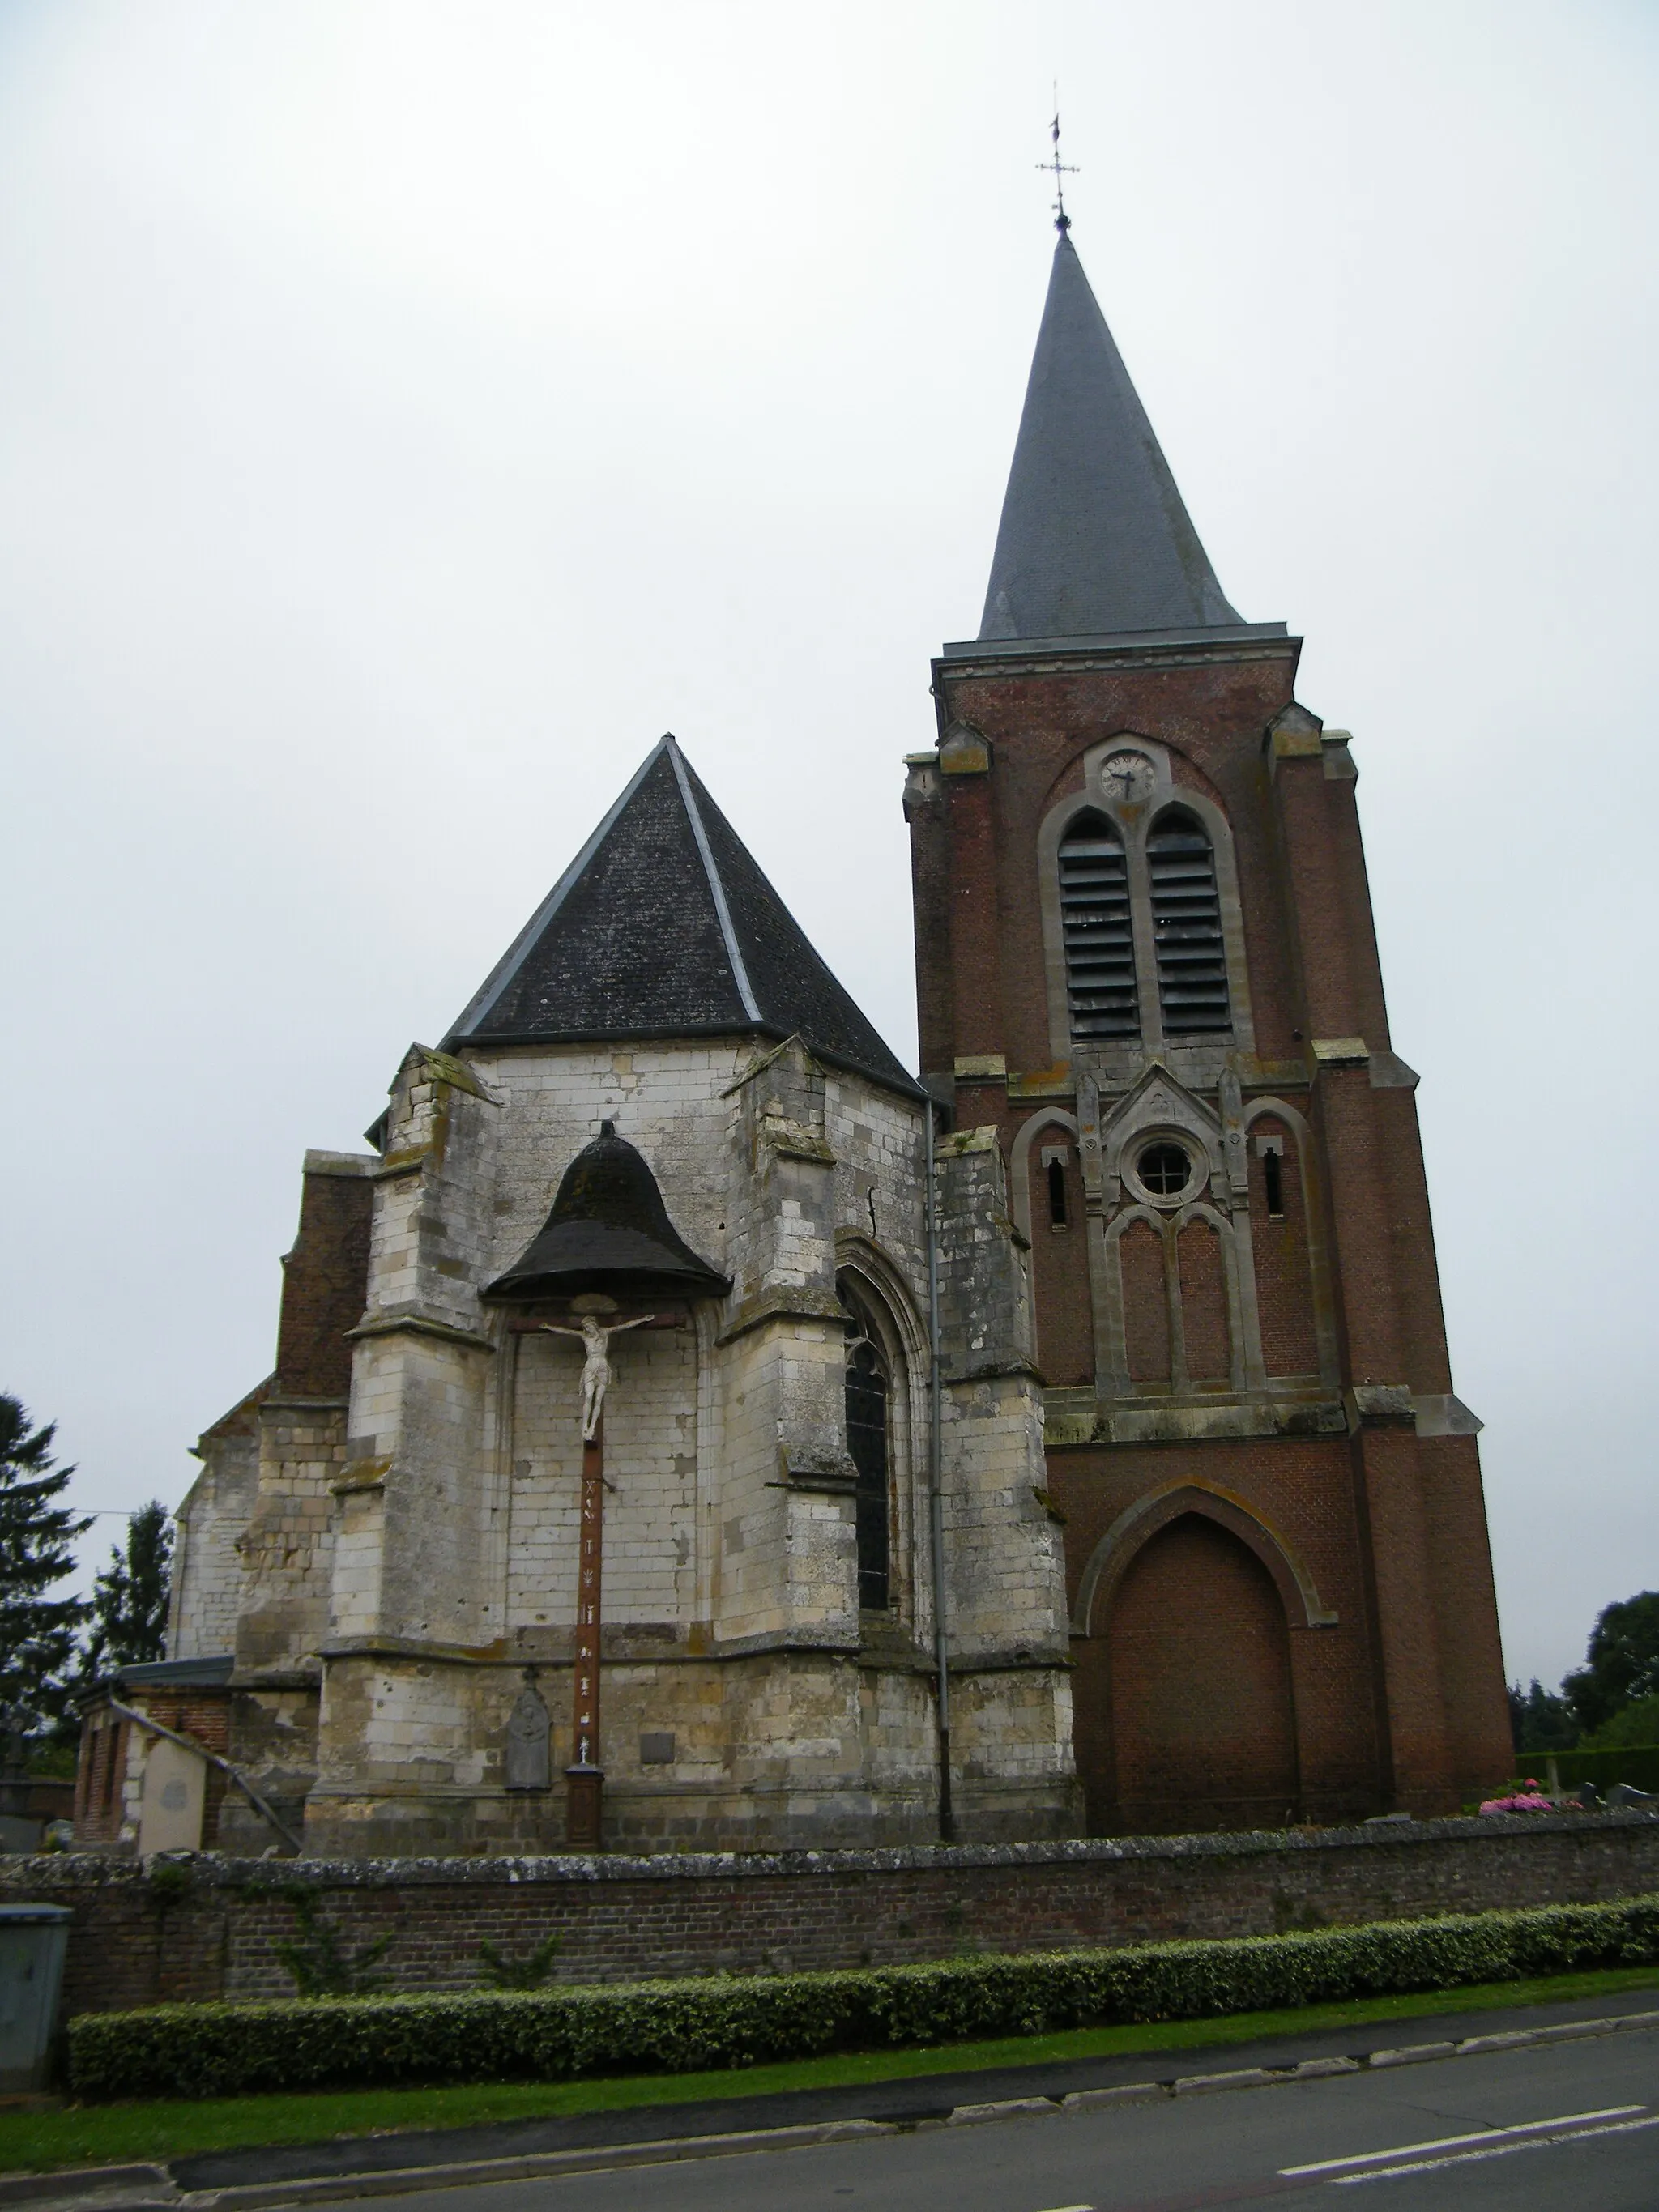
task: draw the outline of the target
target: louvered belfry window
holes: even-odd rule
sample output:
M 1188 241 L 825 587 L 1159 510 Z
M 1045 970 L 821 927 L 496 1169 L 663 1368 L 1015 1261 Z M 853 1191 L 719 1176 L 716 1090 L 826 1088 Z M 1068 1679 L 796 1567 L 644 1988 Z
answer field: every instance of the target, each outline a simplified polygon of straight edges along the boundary
M 1133 1037 L 1140 1031 L 1126 855 L 1121 837 L 1104 817 L 1090 811 L 1074 819 L 1059 848 L 1060 891 L 1070 1029 L 1075 1039 Z
M 1147 850 L 1159 996 L 1164 1031 L 1172 1035 L 1228 1030 L 1231 1018 L 1214 858 L 1209 838 L 1192 815 L 1178 811 L 1161 817 L 1148 841 Z

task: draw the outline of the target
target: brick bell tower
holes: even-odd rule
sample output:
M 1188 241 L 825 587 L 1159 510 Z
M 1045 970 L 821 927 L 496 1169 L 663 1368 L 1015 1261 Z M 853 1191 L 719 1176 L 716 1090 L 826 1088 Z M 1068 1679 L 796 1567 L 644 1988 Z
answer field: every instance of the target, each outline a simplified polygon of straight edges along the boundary
M 961 1128 L 994 1127 L 1008 1176 L 1010 1214 L 1029 1245 L 1052 1507 L 1065 1518 L 1078 1761 L 1094 1833 L 1453 1812 L 1504 1776 L 1512 1758 L 1474 1415 L 1453 1395 L 1410 1067 L 1392 1049 L 1359 831 L 1351 743 L 1294 699 L 1299 642 L 1279 623 L 1243 623 L 1224 596 L 1064 227 L 1060 229 L 979 632 L 933 662 L 938 747 L 908 761 L 922 1072 Z

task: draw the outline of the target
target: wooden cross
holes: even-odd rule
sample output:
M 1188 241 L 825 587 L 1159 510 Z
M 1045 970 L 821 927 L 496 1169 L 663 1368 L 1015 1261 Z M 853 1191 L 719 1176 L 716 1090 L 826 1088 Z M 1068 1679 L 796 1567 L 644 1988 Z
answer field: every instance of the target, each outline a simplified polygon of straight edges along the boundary
M 596 1852 L 601 1845 L 603 1771 L 600 1758 L 600 1719 L 603 1509 L 605 1483 L 603 1462 L 604 1415 L 601 1410 L 593 1437 L 584 1440 L 580 1498 L 577 1596 L 573 1673 L 573 1763 L 567 1769 L 567 1849 Z
M 602 1398 L 592 1436 L 583 1439 L 573 1675 L 572 1762 L 566 1769 L 567 1790 L 566 1847 L 571 1850 L 596 1851 L 602 1848 L 604 1774 L 601 1754 L 601 1658 L 604 1492 L 609 1486 L 604 1472 L 604 1413 Z M 629 1318 L 607 1314 L 605 1325 L 611 1334 L 623 1328 L 678 1329 L 688 1325 L 684 1308 L 674 1308 Z M 547 1322 L 534 1312 L 514 1318 L 507 1326 L 514 1334 L 550 1333 L 574 1336 L 580 1332 Z

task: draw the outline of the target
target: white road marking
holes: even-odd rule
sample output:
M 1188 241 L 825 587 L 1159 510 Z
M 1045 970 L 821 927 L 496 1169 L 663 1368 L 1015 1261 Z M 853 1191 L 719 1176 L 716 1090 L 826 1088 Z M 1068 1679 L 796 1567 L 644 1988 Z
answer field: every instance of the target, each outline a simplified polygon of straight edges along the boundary
M 1470 2144 L 1490 2145 L 1510 2137 L 1520 2137 L 1546 2130 L 1625 2118 L 1648 2110 L 1644 2105 L 1626 2105 L 1501 2129 L 1491 2129 L 1451 2137 L 1420 2142 L 1372 2153 L 1320 2161 L 1279 2170 L 1283 2177 L 1328 2173 L 1433 2152 L 1453 2150 Z
M 1459 2153 L 1451 2156 L 1380 2168 L 1370 2172 L 1328 2177 L 1328 2185 L 1352 2185 L 1499 2158 L 1518 2153 L 1602 2136 L 1632 2132 L 1659 2126 L 1659 2115 L 1510 2142 L 1488 2149 Z

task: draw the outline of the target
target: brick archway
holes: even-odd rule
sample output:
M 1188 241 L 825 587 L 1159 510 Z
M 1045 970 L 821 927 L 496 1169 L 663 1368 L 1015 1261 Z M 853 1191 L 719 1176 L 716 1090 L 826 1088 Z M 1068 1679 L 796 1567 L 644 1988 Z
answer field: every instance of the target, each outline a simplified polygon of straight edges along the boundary
M 1092 1833 L 1153 1832 L 1275 1825 L 1295 1814 L 1300 1797 L 1298 1735 L 1291 1656 L 1293 1633 L 1331 1622 L 1310 1576 L 1284 1539 L 1241 1498 L 1206 1484 L 1176 1480 L 1127 1508 L 1094 1549 L 1081 1579 L 1073 1621 L 1075 1750 Z
M 1095 1615 L 1109 1610 L 1113 1594 L 1139 1551 L 1162 1528 L 1185 1514 L 1209 1517 L 1231 1531 L 1255 1553 L 1277 1585 L 1290 1626 L 1310 1628 L 1335 1625 L 1336 1615 L 1324 1606 L 1312 1577 L 1283 1535 L 1239 1496 L 1214 1485 L 1181 1479 L 1147 1493 L 1121 1514 L 1094 1548 L 1080 1577 L 1073 1621 L 1073 1635 L 1091 1636 Z

